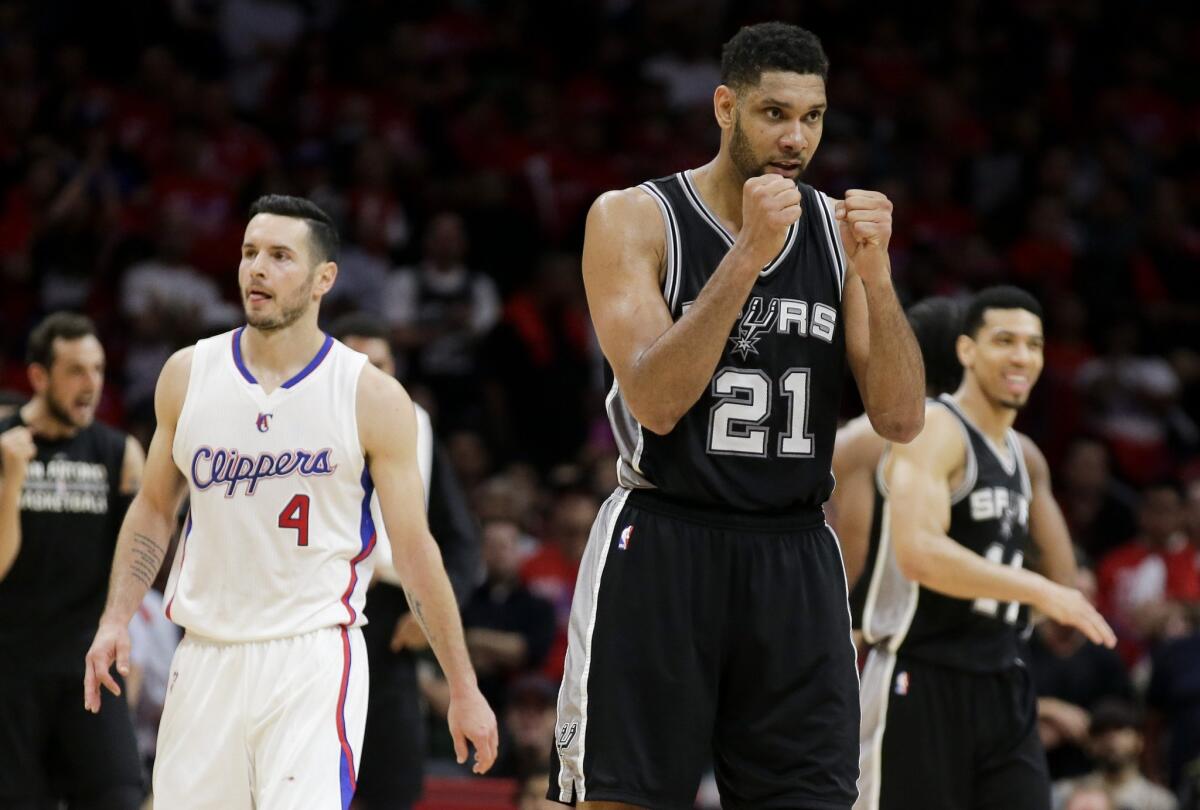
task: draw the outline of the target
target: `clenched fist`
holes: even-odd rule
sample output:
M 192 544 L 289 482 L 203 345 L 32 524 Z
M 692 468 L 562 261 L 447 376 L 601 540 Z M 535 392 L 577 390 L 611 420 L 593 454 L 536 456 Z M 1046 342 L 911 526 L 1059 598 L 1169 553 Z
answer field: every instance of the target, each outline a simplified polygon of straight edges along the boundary
M 743 248 L 753 260 L 757 271 L 772 262 L 783 248 L 788 228 L 801 217 L 801 194 L 794 181 L 775 174 L 767 174 L 749 179 L 744 185 L 743 192 L 742 227 L 737 238 L 737 245 Z
M 28 427 L 22 426 L 16 426 L 0 434 L 0 471 L 3 475 L 23 478 L 28 462 L 36 456 L 36 448 L 32 433 Z
M 855 189 L 846 191 L 844 200 L 835 203 L 835 215 L 839 223 L 843 245 L 848 257 L 852 260 L 862 249 L 879 249 L 886 252 L 892 232 L 892 204 L 885 195 L 879 192 Z

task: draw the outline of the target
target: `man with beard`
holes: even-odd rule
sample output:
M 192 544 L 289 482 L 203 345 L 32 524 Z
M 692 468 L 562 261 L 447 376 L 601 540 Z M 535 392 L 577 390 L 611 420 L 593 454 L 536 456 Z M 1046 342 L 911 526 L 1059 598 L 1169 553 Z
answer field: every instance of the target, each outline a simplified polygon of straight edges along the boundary
M 600 196 L 588 215 L 582 269 L 594 325 L 614 381 L 606 404 L 620 454 L 618 489 L 599 510 L 583 558 L 572 607 L 549 799 L 596 808 L 691 806 L 704 768 L 713 760 L 724 807 L 848 810 L 855 797 L 858 696 L 844 572 L 836 539 L 824 521 L 822 507 L 832 488 L 830 466 L 845 365 L 850 364 L 874 429 L 889 441 L 908 442 L 922 429 L 924 384 L 920 355 L 892 286 L 887 248 L 891 233 L 891 203 L 878 192 L 852 190 L 837 201 L 798 181 L 821 139 L 828 63 L 818 38 L 795 25 L 768 23 L 744 28 L 726 44 L 713 105 L 722 141 L 716 158 L 702 167 Z
M 28 343 L 28 373 L 34 397 L 0 424 L 0 807 L 41 808 L 66 799 L 69 808 L 131 810 L 139 806 L 144 792 L 132 724 L 123 699 L 102 717 L 86 713 L 77 700 L 83 657 L 101 612 L 120 521 L 141 477 L 144 461 L 142 449 L 133 438 L 93 420 L 104 381 L 105 354 L 89 318 L 66 312 L 50 315 L 32 331 Z
M 174 354 L 160 374 L 156 395 L 157 427 L 148 453 L 145 481 L 121 528 L 107 603 L 87 659 L 83 698 L 89 711 L 100 711 L 100 687 L 120 693 L 109 667 L 129 671 L 128 624 L 164 557 L 176 510 L 186 490 L 191 507 L 165 594 L 167 616 L 187 630 L 172 662 L 153 778 L 156 804 L 168 808 L 347 807 L 354 793 L 366 710 L 368 679 L 361 628 L 377 520 L 382 519 L 410 605 L 448 677 L 452 699 L 448 720 L 459 761 L 466 762 L 468 740 L 476 746 L 475 771 L 487 771 L 495 757 L 496 719 L 478 691 L 450 584 L 426 522 L 413 405 L 401 385 L 317 327 L 320 301 L 336 280 L 337 231 L 326 213 L 306 199 L 273 195 L 255 201 L 241 248 L 239 282 L 248 325 Z
M 893 445 L 883 474 L 888 497 L 883 506 L 879 559 L 886 568 L 873 583 L 864 621 L 876 643 L 863 674 L 859 810 L 922 808 L 926 810 L 1049 810 L 1050 787 L 1045 758 L 1037 733 L 1035 689 L 1023 658 L 1029 606 L 1111 648 L 1115 635 L 1082 593 L 1023 568 L 1032 536 L 1048 520 L 1049 497 L 1044 470 L 1028 470 L 1027 457 L 1042 467 L 1041 453 L 1026 455 L 1025 442 L 1011 427 L 1043 368 L 1042 307 L 1027 292 L 1011 287 L 993 287 L 976 294 L 968 307 L 956 349 L 965 374 L 957 391 L 928 404 L 924 431 L 910 445 Z
M 1082 779 L 1055 784 L 1056 808 L 1066 806 L 1066 799 L 1077 785 L 1091 782 L 1103 786 L 1113 797 L 1117 810 L 1176 810 L 1179 803 L 1170 791 L 1152 782 L 1143 775 L 1139 766 L 1144 748 L 1141 717 L 1133 706 L 1120 700 L 1108 700 L 1097 706 L 1090 720 L 1088 747 L 1097 767 L 1096 774 Z

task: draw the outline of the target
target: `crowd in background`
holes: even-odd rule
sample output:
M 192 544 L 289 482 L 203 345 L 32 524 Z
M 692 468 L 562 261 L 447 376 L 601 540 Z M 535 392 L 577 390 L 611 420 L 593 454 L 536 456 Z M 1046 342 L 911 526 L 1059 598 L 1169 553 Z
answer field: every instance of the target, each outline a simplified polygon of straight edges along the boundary
M 248 203 L 267 190 L 308 196 L 336 217 L 344 240 L 337 286 L 321 307 L 325 319 L 360 309 L 386 320 L 401 363 L 399 375 L 431 413 L 481 525 L 488 582 L 463 610 L 469 629 L 521 632 L 525 651 L 518 666 L 479 654 L 478 665 L 514 737 L 547 738 L 577 563 L 597 506 L 614 485 L 614 446 L 604 416 L 604 378 L 578 271 L 583 217 L 597 194 L 709 161 L 718 144 L 710 97 L 719 79 L 719 45 L 742 23 L 774 18 L 800 23 L 821 35 L 832 62 L 824 140 L 805 180 L 835 196 L 850 187 L 882 190 L 894 201 L 893 273 L 905 301 L 1011 281 L 1034 291 L 1047 307 L 1046 370 L 1018 426 L 1043 446 L 1095 599 L 1120 633 L 1119 655 L 1109 659 L 1063 629 L 1044 624 L 1035 635 L 1034 675 L 1047 699 L 1042 730 L 1057 778 L 1077 778 L 1106 763 L 1105 734 L 1135 731 L 1134 760 L 1198 808 L 1200 775 L 1200 234 L 1200 14 L 1187 2 L 1119 3 L 1100 0 L 942 0 L 911 9 L 825 0 L 523 2 L 516 0 L 390 3 L 385 0 L 123 0 L 102 4 L 0 2 L 0 389 L 25 390 L 23 344 L 30 327 L 48 310 L 84 310 L 99 323 L 110 362 L 102 418 L 149 439 L 154 380 L 171 351 L 239 323 L 235 262 Z M 846 416 L 858 408 L 848 386 Z

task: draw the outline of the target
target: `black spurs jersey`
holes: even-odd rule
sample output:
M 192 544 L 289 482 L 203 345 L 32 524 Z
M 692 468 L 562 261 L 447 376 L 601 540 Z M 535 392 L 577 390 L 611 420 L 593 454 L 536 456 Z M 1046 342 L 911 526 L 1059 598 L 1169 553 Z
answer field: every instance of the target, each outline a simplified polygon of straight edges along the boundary
M 43 666 L 80 668 L 103 608 L 118 530 L 123 516 L 119 486 L 126 445 L 126 435 L 97 421 L 70 438 L 51 440 L 35 436 L 36 456 L 29 462 L 20 503 L 21 548 L 7 576 L 0 583 L 0 666 L 35 659 Z M 0 433 L 21 423 L 19 414 L 0 421 Z
M 899 571 L 891 543 L 890 517 L 882 477 L 878 478 L 877 518 L 873 521 L 867 587 L 861 623 L 865 642 L 886 644 L 893 652 L 934 663 L 970 671 L 999 671 L 1017 663 L 1029 625 L 1027 606 L 988 599 L 957 599 L 908 582 Z M 944 395 L 937 401 L 952 412 L 962 428 L 966 451 L 964 480 L 951 495 L 951 518 L 947 536 L 992 562 L 1021 567 L 1028 551 L 1031 488 L 1018 435 L 1010 428 L 1002 451 L 974 425 L 950 396 Z
M 809 186 L 800 183 L 803 215 L 789 230 L 782 252 L 760 272 L 705 392 L 666 437 L 642 428 L 627 408 L 614 378 L 606 405 L 620 452 L 619 481 L 624 487 L 656 489 L 677 500 L 746 511 L 773 512 L 820 506 L 832 492 L 831 460 L 845 364 L 845 346 L 841 300 L 847 265 L 830 199 Z M 666 270 L 662 292 L 674 319 L 682 317 L 734 243 L 734 238 L 701 199 L 687 171 L 639 186 L 657 201 L 666 225 Z

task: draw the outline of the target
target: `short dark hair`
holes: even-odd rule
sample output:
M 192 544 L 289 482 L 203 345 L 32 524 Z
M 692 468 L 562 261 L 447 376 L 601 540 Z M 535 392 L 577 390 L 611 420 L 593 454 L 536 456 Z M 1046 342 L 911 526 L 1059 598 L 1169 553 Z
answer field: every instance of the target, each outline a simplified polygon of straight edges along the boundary
M 310 200 L 294 196 L 275 194 L 267 194 L 256 199 L 250 208 L 250 218 L 260 214 L 269 214 L 305 220 L 309 228 L 311 244 L 318 262 L 333 261 L 337 258 L 340 246 L 340 238 L 334 221 L 324 210 Z
M 1116 730 L 1131 729 L 1141 731 L 1142 725 L 1142 718 L 1140 713 L 1134 705 L 1126 701 L 1114 698 L 1109 698 L 1103 700 L 1093 708 L 1089 725 L 1089 733 L 1093 736 Z
M 925 372 L 926 394 L 932 397 L 955 391 L 961 382 L 963 369 L 957 355 L 956 346 L 957 338 L 961 332 L 962 307 L 958 301 L 944 296 L 935 296 L 920 301 L 909 308 L 906 314 L 922 354 Z
M 345 314 L 339 317 L 330 324 L 328 331 L 336 340 L 343 341 L 348 337 L 359 337 L 389 340 L 388 328 L 381 318 L 366 312 L 359 311 Z
M 758 84 L 764 71 L 779 71 L 819 75 L 823 80 L 827 79 L 829 63 L 819 38 L 811 32 L 798 26 L 779 22 L 767 22 L 741 28 L 723 47 L 721 65 L 721 82 L 735 90 Z
M 40 365 L 48 369 L 52 367 L 54 359 L 53 343 L 56 339 L 73 340 L 97 334 L 94 323 L 90 318 L 74 312 L 60 311 L 46 316 L 32 331 L 28 339 L 26 357 L 27 363 Z
M 983 289 L 974 295 L 967 308 L 962 325 L 962 334 L 974 338 L 983 325 L 986 311 L 992 309 L 1023 309 L 1044 320 L 1043 310 L 1039 302 L 1028 292 L 1017 287 L 1006 285 L 998 285 Z

